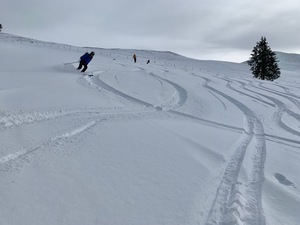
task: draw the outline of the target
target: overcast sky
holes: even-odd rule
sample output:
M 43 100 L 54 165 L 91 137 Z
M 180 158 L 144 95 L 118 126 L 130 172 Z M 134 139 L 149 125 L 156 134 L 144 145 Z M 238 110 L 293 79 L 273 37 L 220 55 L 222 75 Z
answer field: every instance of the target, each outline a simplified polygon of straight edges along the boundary
M 240 62 L 247 60 L 254 46 L 261 36 L 266 36 L 269 46 L 275 51 L 281 51 L 295 53 L 300 53 L 300 0 L 188 0 L 90 0 L 86 1 L 70 0 L 1 0 L 0 11 L 0 22 L 3 26 L 3 32 L 29 37 L 41 40 L 63 43 L 79 46 L 110 48 L 121 48 L 172 51 L 191 58 L 220 60 Z

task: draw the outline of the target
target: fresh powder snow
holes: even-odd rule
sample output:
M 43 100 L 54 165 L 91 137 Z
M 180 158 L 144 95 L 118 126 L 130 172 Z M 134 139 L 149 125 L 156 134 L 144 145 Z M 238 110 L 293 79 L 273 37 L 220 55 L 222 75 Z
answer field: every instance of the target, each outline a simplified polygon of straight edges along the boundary
M 247 64 L 216 61 L 199 61 L 168 52 L 116 49 L 84 48 L 35 40 L 4 33 L 0 33 L 0 213 L 0 224 L 13 225 L 193 225 L 298 225 L 300 217 L 300 55 L 277 52 L 282 77 L 272 82 L 254 79 Z M 87 70 L 85 75 L 76 70 L 80 56 L 92 50 L 96 53 Z M 137 64 L 131 59 L 134 52 L 137 56 Z

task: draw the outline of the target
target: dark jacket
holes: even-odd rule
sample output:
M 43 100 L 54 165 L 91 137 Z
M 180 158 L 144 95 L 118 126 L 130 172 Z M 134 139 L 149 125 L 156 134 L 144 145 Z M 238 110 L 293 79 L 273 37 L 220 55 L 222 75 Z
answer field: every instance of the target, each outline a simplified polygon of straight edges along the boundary
M 93 56 L 87 52 L 85 54 L 80 57 L 82 63 L 86 65 L 92 60 Z

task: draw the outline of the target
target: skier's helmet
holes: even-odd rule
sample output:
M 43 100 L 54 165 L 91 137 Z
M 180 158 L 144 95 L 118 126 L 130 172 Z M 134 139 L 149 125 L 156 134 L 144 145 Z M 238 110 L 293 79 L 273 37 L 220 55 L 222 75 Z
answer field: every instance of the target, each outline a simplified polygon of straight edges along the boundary
M 96 54 L 92 51 L 90 54 L 93 56 Z

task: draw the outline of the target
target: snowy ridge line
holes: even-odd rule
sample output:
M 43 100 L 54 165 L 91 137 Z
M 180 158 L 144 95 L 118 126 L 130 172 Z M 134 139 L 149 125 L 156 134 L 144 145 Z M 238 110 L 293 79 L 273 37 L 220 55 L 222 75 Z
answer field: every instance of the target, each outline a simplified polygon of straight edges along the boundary
M 262 185 L 264 178 L 264 166 L 266 155 L 266 146 L 263 125 L 251 110 L 240 102 L 224 93 L 206 85 L 207 88 L 225 98 L 237 107 L 241 111 L 244 116 L 244 126 L 246 138 L 242 139 L 241 143 L 229 162 L 226 168 L 220 185 L 217 191 L 216 198 L 212 206 L 206 222 L 206 225 L 220 224 L 225 225 L 239 224 L 250 225 L 265 225 L 265 221 L 264 216 L 261 199 Z M 239 195 L 245 199 L 242 213 L 238 213 L 238 207 L 233 207 L 229 200 L 236 197 L 234 193 L 230 192 L 232 189 L 232 185 L 235 185 L 238 179 L 241 165 L 245 155 L 246 150 L 254 136 L 256 142 L 256 146 L 253 154 L 252 161 L 253 164 L 246 187 L 246 193 L 243 195 Z
M 73 46 L 72 45 L 64 44 L 59 43 L 42 41 L 34 39 L 13 35 L 2 33 L 2 35 L 0 31 L 0 42 L 10 43 L 26 45 L 31 45 L 49 47 L 60 49 L 67 49 L 75 51 L 80 51 L 86 48 Z
M 1 158 L 0 159 L 0 164 L 5 164 L 17 159 L 28 154 L 38 150 L 44 148 L 44 147 L 65 139 L 71 138 L 80 134 L 88 130 L 97 124 L 97 122 L 96 121 L 92 121 L 87 124 L 80 127 L 76 129 L 69 132 L 63 134 L 59 136 L 52 138 L 38 146 L 30 149 L 27 149 L 21 150 L 15 153 L 9 154 Z

